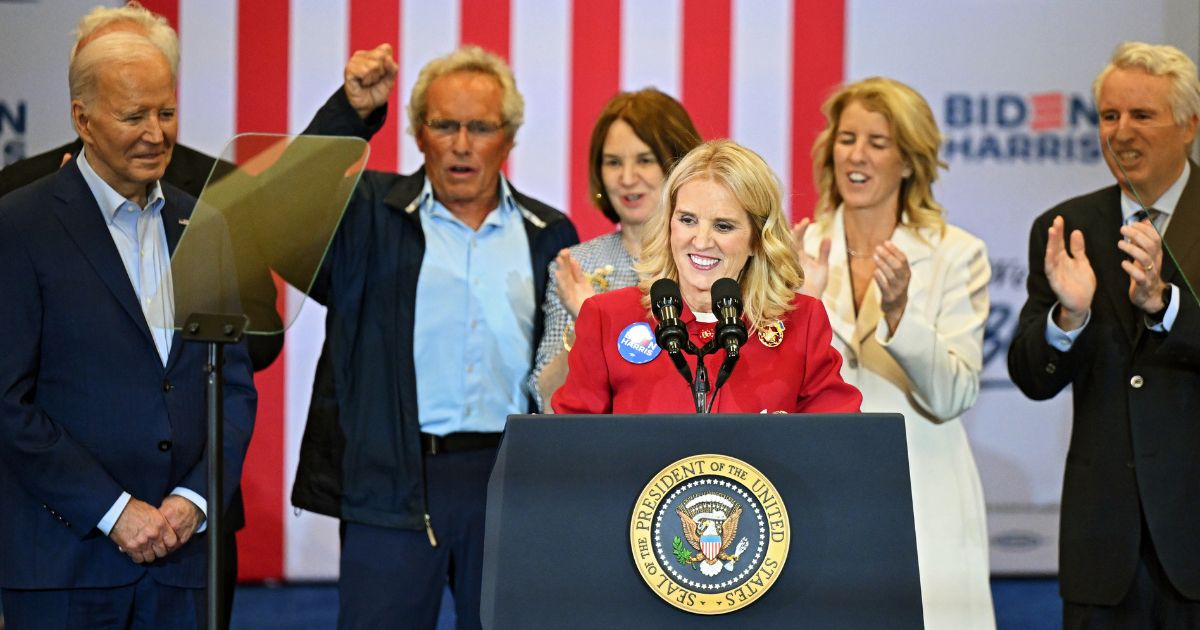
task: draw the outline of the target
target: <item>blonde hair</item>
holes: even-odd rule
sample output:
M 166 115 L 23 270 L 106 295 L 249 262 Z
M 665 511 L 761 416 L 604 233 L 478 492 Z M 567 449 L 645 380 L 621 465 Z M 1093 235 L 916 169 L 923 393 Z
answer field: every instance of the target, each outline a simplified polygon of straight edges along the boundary
M 427 109 L 427 92 L 433 81 L 442 76 L 456 72 L 479 72 L 493 76 L 498 82 L 502 91 L 502 117 L 507 137 L 511 139 L 523 123 L 524 99 L 517 89 L 512 71 L 504 59 L 477 46 L 468 45 L 431 61 L 422 68 L 414 85 L 407 109 L 409 120 L 409 133 L 415 136 L 426 121 Z
M 803 281 L 803 273 L 792 245 L 788 222 L 782 207 L 781 186 L 776 175 L 758 154 L 732 141 L 723 139 L 706 142 L 695 148 L 675 165 L 664 185 L 660 205 L 663 211 L 656 213 L 648 222 L 638 269 L 643 306 L 650 310 L 649 286 L 660 277 L 679 281 L 679 275 L 670 246 L 671 220 L 675 210 L 679 190 L 688 183 L 707 179 L 724 187 L 747 213 L 752 227 L 751 254 L 738 279 L 742 289 L 745 315 L 752 333 L 762 329 L 793 308 L 792 302 Z
M 127 5 L 115 8 L 98 6 L 82 17 L 75 28 L 75 42 L 70 52 L 69 59 L 72 63 L 79 52 L 81 43 L 90 43 L 90 38 L 94 33 L 108 31 L 116 24 L 130 24 L 163 53 L 171 67 L 172 75 L 177 74 L 180 55 L 178 36 L 165 18 L 148 10 L 136 1 L 131 1 Z
M 1141 42 L 1124 42 L 1116 48 L 1109 62 L 1096 77 L 1092 87 L 1094 101 L 1099 104 L 1101 87 L 1104 81 L 1113 70 L 1134 68 L 1142 70 L 1153 76 L 1164 76 L 1170 79 L 1172 86 L 1170 101 L 1175 125 L 1184 126 L 1194 117 L 1200 116 L 1200 79 L 1197 75 L 1197 65 L 1178 48 L 1168 45 L 1153 45 Z
M 941 135 L 931 109 L 923 97 L 905 83 L 882 77 L 871 77 L 842 87 L 826 100 L 822 107 L 828 124 L 815 141 L 812 151 L 815 184 L 820 196 L 815 215 L 819 217 L 835 210 L 844 201 L 835 181 L 833 152 L 841 115 L 850 104 L 857 103 L 870 112 L 881 114 L 888 120 L 894 141 L 903 161 L 911 170 L 911 174 L 902 180 L 897 220 L 901 221 L 907 212 L 908 223 L 916 227 L 935 227 L 940 234 L 945 229 L 944 208 L 934 200 L 932 185 L 938 177 L 938 167 L 946 168 L 947 164 L 939 158 Z

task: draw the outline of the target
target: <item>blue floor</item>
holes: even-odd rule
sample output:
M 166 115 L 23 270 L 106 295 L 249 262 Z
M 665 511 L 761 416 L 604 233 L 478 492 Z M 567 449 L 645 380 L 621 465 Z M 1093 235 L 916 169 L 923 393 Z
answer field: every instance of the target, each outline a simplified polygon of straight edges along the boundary
M 336 625 L 337 603 L 336 586 L 329 584 L 294 584 L 290 585 L 240 585 L 236 596 L 233 618 L 233 630 L 333 629 Z M 1058 596 L 1056 579 L 1051 578 L 1004 578 L 991 581 L 998 630 L 1057 630 L 1061 628 L 1061 602 Z M 442 614 L 438 630 L 453 630 L 453 612 L 448 591 L 443 599 Z

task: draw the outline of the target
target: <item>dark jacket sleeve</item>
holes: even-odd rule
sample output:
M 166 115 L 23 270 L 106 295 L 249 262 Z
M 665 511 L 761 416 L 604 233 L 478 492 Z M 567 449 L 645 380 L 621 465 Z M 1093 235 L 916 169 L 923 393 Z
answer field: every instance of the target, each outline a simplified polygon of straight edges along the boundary
M 382 127 L 387 118 L 387 104 L 383 105 L 372 112 L 366 120 L 361 119 L 346 97 L 344 90 L 339 88 L 318 111 L 303 133 L 304 135 L 349 136 L 370 140 Z
M 0 197 L 56 171 L 62 166 L 62 158 L 65 153 L 76 155 L 83 144 L 77 139 L 76 141 L 12 163 L 0 170 Z

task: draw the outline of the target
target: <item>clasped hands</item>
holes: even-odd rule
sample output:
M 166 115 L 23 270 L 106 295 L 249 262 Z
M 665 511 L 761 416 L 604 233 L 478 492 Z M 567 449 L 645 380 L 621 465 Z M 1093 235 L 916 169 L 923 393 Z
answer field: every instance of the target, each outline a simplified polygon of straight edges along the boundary
M 164 557 L 178 549 L 188 542 L 204 521 L 204 514 L 196 505 L 182 496 L 170 495 L 163 500 L 162 505 L 158 508 L 132 497 L 111 530 L 109 536 L 123 553 L 136 563 L 148 563 Z
M 1068 331 L 1079 328 L 1086 320 L 1097 285 L 1096 276 L 1087 256 L 1083 235 L 1080 230 L 1073 230 L 1070 235 L 1070 249 L 1072 253 L 1067 253 L 1064 220 L 1060 216 L 1055 218 L 1049 228 L 1044 264 L 1046 276 L 1061 307 L 1054 315 L 1055 323 L 1062 329 Z M 1158 313 L 1164 306 L 1162 295 L 1166 284 L 1161 278 L 1162 252 L 1161 236 L 1149 221 L 1140 221 L 1120 227 L 1122 238 L 1116 246 L 1129 257 L 1121 262 L 1121 266 L 1130 278 L 1128 293 L 1131 302 L 1146 314 Z

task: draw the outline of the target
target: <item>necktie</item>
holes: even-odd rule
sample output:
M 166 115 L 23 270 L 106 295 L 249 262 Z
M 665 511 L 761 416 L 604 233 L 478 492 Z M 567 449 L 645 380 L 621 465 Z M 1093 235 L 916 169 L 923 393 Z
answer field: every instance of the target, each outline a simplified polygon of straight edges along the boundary
M 1157 230 L 1161 232 L 1163 220 L 1166 214 L 1155 208 L 1142 208 L 1135 212 L 1130 218 L 1132 223 L 1148 219 Z

